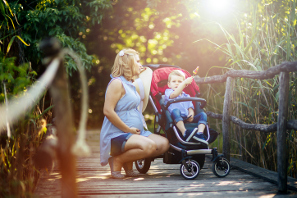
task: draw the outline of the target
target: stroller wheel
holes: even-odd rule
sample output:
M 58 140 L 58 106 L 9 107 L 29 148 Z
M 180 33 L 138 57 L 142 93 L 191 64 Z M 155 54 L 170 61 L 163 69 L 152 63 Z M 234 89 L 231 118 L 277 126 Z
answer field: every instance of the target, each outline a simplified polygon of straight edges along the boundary
M 197 154 L 199 155 L 195 155 L 194 154 L 193 159 L 198 162 L 200 166 L 200 170 L 203 169 L 205 161 L 205 154 Z
M 229 174 L 230 170 L 230 164 L 226 158 L 222 157 L 219 158 L 219 159 L 215 161 L 212 167 L 212 170 L 213 172 L 216 176 L 221 178 L 227 176 Z
M 147 173 L 148 169 L 149 170 L 151 164 L 151 160 L 150 158 L 146 158 L 144 159 L 136 160 L 135 162 L 135 166 L 138 171 L 143 174 Z
M 190 159 L 186 161 L 186 163 L 188 167 L 187 167 L 183 164 L 181 164 L 180 168 L 180 172 L 182 176 L 186 179 L 191 180 L 195 179 L 198 175 L 200 171 L 200 167 L 199 163 L 194 160 Z

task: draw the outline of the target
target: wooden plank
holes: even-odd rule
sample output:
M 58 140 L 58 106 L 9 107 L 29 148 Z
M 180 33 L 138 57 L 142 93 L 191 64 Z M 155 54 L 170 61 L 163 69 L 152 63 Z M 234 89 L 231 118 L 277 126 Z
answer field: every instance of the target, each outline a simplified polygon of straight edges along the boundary
M 217 178 L 211 171 L 212 163 L 207 156 L 204 167 L 200 172 L 197 178 L 193 180 L 185 180 L 179 173 L 180 164 L 164 164 L 161 158 L 156 159 L 152 163 L 150 168 L 147 174 L 142 174 L 137 177 L 127 177 L 123 179 L 111 179 L 109 166 L 100 166 L 99 154 L 92 154 L 92 157 L 82 158 L 77 158 L 77 174 L 76 183 L 78 187 L 78 193 L 79 197 L 88 197 L 92 198 L 97 197 L 173 197 L 188 196 L 219 197 L 257 197 L 261 196 L 266 197 L 273 197 L 277 195 L 277 185 L 264 180 L 236 169 L 232 169 L 229 175 L 223 178 Z M 61 193 L 60 183 L 61 181 L 61 176 L 57 167 L 52 173 L 41 178 L 34 195 L 41 197 L 60 197 Z M 96 138 L 99 143 L 99 134 L 92 134 L 92 138 Z M 291 194 L 285 195 L 285 197 L 296 196 L 296 192 L 292 192 Z
M 78 171 L 77 183 L 79 188 L 79 195 L 86 194 L 131 194 L 135 193 L 140 194 L 160 193 L 160 194 L 176 192 L 183 193 L 187 191 L 190 193 L 204 191 L 210 192 L 217 191 L 223 191 L 226 187 L 230 190 L 259 190 L 270 189 L 270 191 L 275 191 L 277 190 L 276 186 L 267 182 L 265 183 L 260 179 L 256 179 L 246 174 L 241 174 L 241 172 L 236 170 L 232 171 L 228 177 L 222 178 L 218 178 L 214 176 L 209 168 L 202 169 L 200 174 L 196 180 L 186 180 L 181 177 L 178 170 L 178 165 L 165 165 L 168 166 L 172 166 L 172 169 L 162 169 L 162 159 L 157 159 L 151 167 L 155 166 L 155 170 L 149 170 L 148 174 L 144 174 L 136 178 L 126 178 L 123 180 L 110 179 L 109 168 L 103 168 L 99 171 Z M 38 187 L 44 191 L 48 191 L 52 188 L 53 192 L 51 196 L 56 194 L 58 190 L 57 185 L 52 182 Z M 55 179 L 59 179 L 59 173 L 55 173 L 51 175 L 51 182 Z M 210 166 L 207 161 L 206 167 Z
M 167 182 L 162 182 L 157 180 L 155 183 L 151 181 L 130 179 L 128 180 L 116 180 L 112 179 L 106 182 L 93 181 L 95 182 L 82 182 L 78 183 L 79 189 L 79 194 L 87 194 L 85 193 L 94 194 L 138 194 L 161 193 L 159 194 L 175 192 L 183 193 L 188 192 L 188 193 L 199 192 L 212 192 L 225 191 L 227 186 L 229 191 L 233 190 L 234 191 L 250 191 L 265 191 L 269 190 L 272 191 L 277 192 L 277 187 L 268 182 L 263 182 L 259 180 L 259 182 L 236 182 L 232 181 L 224 182 L 220 181 L 216 183 L 212 182 L 204 182 L 199 181 L 183 180 Z M 58 190 L 54 184 L 43 187 L 44 190 Z
M 113 198 L 117 197 L 126 198 L 126 197 L 133 198 L 137 198 L 142 197 L 151 198 L 162 197 L 166 198 L 179 197 L 193 197 L 214 198 L 220 198 L 225 197 L 236 198 L 240 197 L 241 198 L 250 197 L 248 198 L 261 197 L 270 198 L 275 197 L 279 198 L 288 197 L 296 197 L 296 195 L 284 195 L 286 196 L 278 195 L 274 194 L 267 191 L 260 192 L 258 191 L 225 191 L 221 192 L 203 192 L 189 193 L 191 194 L 185 193 L 165 193 L 161 195 L 157 193 L 144 194 L 138 195 L 140 194 L 116 194 L 112 195 L 108 194 L 107 195 L 103 194 L 98 195 L 94 194 L 95 195 L 86 194 L 88 195 L 80 194 L 80 197 L 85 198 L 93 198 L 97 197 L 104 198 Z
M 232 167 L 247 173 L 263 179 L 272 183 L 277 184 L 278 184 L 278 174 L 277 172 L 268 170 L 249 163 L 233 158 L 231 158 L 231 165 Z M 288 181 L 287 180 L 287 185 L 288 189 L 292 190 L 297 191 L 297 179 L 291 177 L 287 177 Z

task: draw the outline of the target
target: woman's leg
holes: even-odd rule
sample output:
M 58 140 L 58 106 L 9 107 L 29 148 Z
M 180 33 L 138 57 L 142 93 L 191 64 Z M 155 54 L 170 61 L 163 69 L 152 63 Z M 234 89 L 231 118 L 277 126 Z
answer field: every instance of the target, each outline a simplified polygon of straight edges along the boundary
M 149 135 L 148 138 L 155 142 L 156 146 L 157 144 L 157 148 L 154 153 L 149 157 L 155 157 L 160 155 L 166 152 L 169 148 L 170 147 L 168 139 L 159 135 L 153 134 Z
M 150 156 L 148 157 L 155 157 L 160 155 L 166 152 L 169 148 L 169 143 L 168 139 L 159 135 L 153 134 L 152 134 L 148 136 L 148 138 L 155 142 L 155 143 L 157 147 L 156 151 Z M 132 170 L 133 168 L 133 161 L 129 162 L 126 162 L 124 166 L 125 166 L 124 169 L 126 170 Z M 125 168 L 126 166 L 126 169 Z
M 131 177 L 136 177 L 140 175 L 138 173 L 133 171 L 133 161 L 130 162 L 127 162 L 123 164 L 123 167 L 126 173 L 126 176 Z
M 133 161 L 129 162 L 124 163 L 124 169 L 126 170 L 132 170 L 133 168 Z M 125 168 L 126 166 L 126 169 Z
M 114 171 L 120 171 L 124 163 L 128 162 L 132 162 L 136 160 L 153 156 L 153 154 L 157 152 L 157 149 L 158 145 L 152 140 L 150 138 L 139 135 L 132 135 L 127 141 L 125 145 L 125 152 L 119 155 L 114 157 L 114 161 L 113 166 Z

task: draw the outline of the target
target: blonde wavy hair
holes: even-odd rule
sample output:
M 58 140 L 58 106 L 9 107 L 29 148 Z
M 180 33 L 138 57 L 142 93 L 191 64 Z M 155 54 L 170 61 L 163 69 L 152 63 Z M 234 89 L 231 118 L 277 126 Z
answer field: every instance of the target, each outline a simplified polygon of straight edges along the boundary
M 123 49 L 124 55 L 122 56 L 118 55 L 121 53 L 118 53 L 115 59 L 114 64 L 111 70 L 111 75 L 114 77 L 124 76 L 128 81 L 133 80 L 134 80 L 135 74 L 136 72 L 139 68 L 136 61 L 135 56 L 139 54 L 138 52 L 132 49 Z
M 168 82 L 170 82 L 173 75 L 174 76 L 178 76 L 183 77 L 183 80 L 185 80 L 185 76 L 184 72 L 183 72 L 180 70 L 174 70 L 169 74 L 168 78 Z

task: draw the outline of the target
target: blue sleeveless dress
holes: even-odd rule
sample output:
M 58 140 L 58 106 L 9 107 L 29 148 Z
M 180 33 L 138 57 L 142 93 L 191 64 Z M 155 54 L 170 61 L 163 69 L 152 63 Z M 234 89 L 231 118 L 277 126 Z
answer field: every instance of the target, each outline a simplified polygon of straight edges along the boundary
M 143 127 L 142 116 L 138 109 L 140 102 L 140 97 L 135 87 L 132 82 L 128 81 L 122 76 L 114 78 L 111 76 L 111 80 L 108 85 L 115 79 L 120 79 L 125 90 L 125 94 L 118 102 L 115 107 L 115 111 L 122 121 L 129 127 L 133 127 L 137 128 L 141 131 L 140 135 L 146 136 L 146 137 L 152 134 L 150 131 L 146 131 Z M 100 134 L 100 162 L 102 166 L 108 165 L 108 158 L 110 158 L 111 143 L 111 139 L 119 136 L 126 133 L 115 126 L 104 116 L 104 119 Z

